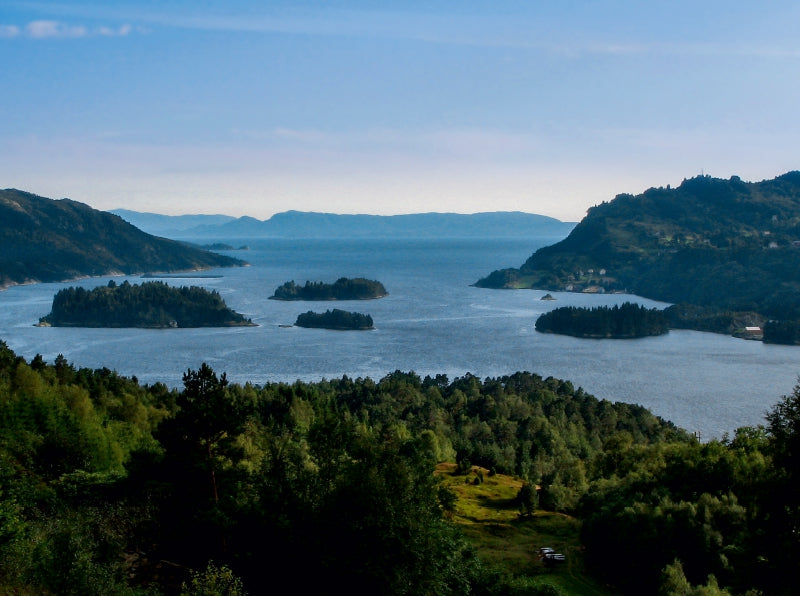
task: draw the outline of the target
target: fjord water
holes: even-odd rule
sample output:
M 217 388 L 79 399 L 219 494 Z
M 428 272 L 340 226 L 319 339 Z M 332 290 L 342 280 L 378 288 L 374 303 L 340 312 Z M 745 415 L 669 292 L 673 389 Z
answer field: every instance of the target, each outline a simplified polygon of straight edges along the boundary
M 541 301 L 544 291 L 479 289 L 470 285 L 496 268 L 519 266 L 538 247 L 553 243 L 557 238 L 322 240 L 275 239 L 231 240 L 233 246 L 247 244 L 251 250 L 227 253 L 250 262 L 250 267 L 207 271 L 193 278 L 161 277 L 172 285 L 198 285 L 219 292 L 230 307 L 254 320 L 258 327 L 166 330 L 51 328 L 33 326 L 50 308 L 53 296 L 60 288 L 76 284 L 88 288 L 108 283 L 109 277 L 67 283 L 20 286 L 0 292 L 0 338 L 28 361 L 39 353 L 50 363 L 61 353 L 76 367 L 108 368 L 146 383 L 160 382 L 180 388 L 182 373 L 206 362 L 218 373 L 226 372 L 231 382 L 316 381 L 344 376 L 380 378 L 396 370 L 416 372 L 419 376 L 445 374 L 451 379 L 470 373 L 483 379 L 525 371 L 565 379 L 598 398 L 644 405 L 660 416 L 706 439 L 719 438 L 741 426 L 764 423 L 764 413 L 795 387 L 800 371 L 800 347 L 774 346 L 715 334 L 673 330 L 664 336 L 632 340 L 592 340 L 537 333 L 533 326 L 539 314 L 559 306 L 598 306 L 633 301 L 655 308 L 667 305 L 632 296 L 553 293 L 555 301 Z M 381 281 L 390 293 L 383 299 L 359 302 L 281 302 L 268 299 L 279 285 L 289 280 L 333 282 L 340 277 L 364 277 Z M 372 315 L 375 330 L 350 332 L 291 327 L 297 315 L 308 310 L 321 311 L 334 307 Z M 127 277 L 132 284 L 146 281 L 138 277 Z

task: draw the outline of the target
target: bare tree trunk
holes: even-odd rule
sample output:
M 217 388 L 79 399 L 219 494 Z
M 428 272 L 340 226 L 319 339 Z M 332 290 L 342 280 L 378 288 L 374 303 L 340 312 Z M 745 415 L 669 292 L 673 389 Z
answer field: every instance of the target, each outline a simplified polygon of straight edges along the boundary
M 219 504 L 219 498 L 217 485 L 214 465 L 213 460 L 212 449 L 210 440 L 206 440 L 207 453 L 208 457 L 210 472 L 212 487 L 212 493 L 214 500 L 215 504 Z

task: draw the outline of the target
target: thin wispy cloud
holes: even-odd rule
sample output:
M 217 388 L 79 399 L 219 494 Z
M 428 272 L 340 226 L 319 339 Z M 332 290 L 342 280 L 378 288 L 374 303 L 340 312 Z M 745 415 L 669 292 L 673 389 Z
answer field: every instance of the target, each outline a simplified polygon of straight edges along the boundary
M 0 39 L 5 38 L 12 38 L 17 36 L 21 33 L 19 27 L 12 25 L 0 25 Z
M 36 39 L 49 38 L 67 38 L 84 37 L 88 34 L 88 30 L 85 26 L 79 25 L 70 25 L 56 21 L 48 20 L 31 21 L 24 29 L 28 36 Z
M 28 22 L 25 26 L 0 24 L 0 38 L 9 39 L 13 38 L 44 39 L 75 39 L 95 36 L 112 37 L 123 37 L 129 35 L 135 28 L 129 24 L 124 24 L 116 27 L 106 26 L 89 27 L 81 24 L 71 24 L 55 20 L 42 19 Z
M 97 30 L 98 34 L 104 36 L 109 37 L 122 36 L 126 36 L 133 31 L 133 27 L 127 23 L 116 28 L 104 26 L 99 27 Z
M 798 0 L 776 0 L 767 7 L 714 0 L 699 4 L 681 0 L 665 3 L 596 2 L 430 3 L 282 0 L 232 0 L 228 2 L 55 0 L 3 0 L 0 15 L 0 64 L 7 86 L 0 100 L 0 113 L 14 114 L 0 132 L 0 174 L 16 187 L 41 189 L 54 196 L 80 195 L 98 201 L 121 196 L 151 200 L 167 195 L 190 206 L 202 194 L 211 204 L 221 196 L 268 197 L 276 205 L 391 211 L 411 209 L 474 210 L 491 200 L 500 209 L 518 208 L 534 196 L 550 204 L 548 214 L 578 220 L 588 206 L 622 191 L 637 192 L 653 184 L 675 183 L 703 169 L 716 175 L 769 178 L 795 168 L 799 130 L 792 99 L 798 96 L 800 41 L 792 25 L 800 19 Z M 13 142 L 33 134 L 39 142 Z
M 610 32 L 599 37 L 587 33 L 584 25 L 552 21 L 548 16 L 521 20 L 508 16 L 477 16 L 391 10 L 298 10 L 271 12 L 267 9 L 245 13 L 232 11 L 225 5 L 214 11 L 187 11 L 152 7 L 146 12 L 135 6 L 89 6 L 78 3 L 66 5 L 47 3 L 24 2 L 25 7 L 51 14 L 86 20 L 103 19 L 156 27 L 249 34 L 275 34 L 393 39 L 445 45 L 504 48 L 539 51 L 571 58 L 593 55 L 749 56 L 767 58 L 792 58 L 800 55 L 800 46 L 793 41 L 750 42 L 704 39 L 674 41 L 664 38 L 653 38 L 649 29 L 647 39 L 621 38 Z M 79 37 L 89 35 L 127 36 L 135 28 L 128 24 L 115 28 L 103 26 L 91 29 L 81 26 L 70 26 L 58 21 L 36 21 L 35 32 L 28 33 L 32 37 Z M 14 25 L 0 26 L 0 37 L 17 37 L 32 26 L 23 29 Z

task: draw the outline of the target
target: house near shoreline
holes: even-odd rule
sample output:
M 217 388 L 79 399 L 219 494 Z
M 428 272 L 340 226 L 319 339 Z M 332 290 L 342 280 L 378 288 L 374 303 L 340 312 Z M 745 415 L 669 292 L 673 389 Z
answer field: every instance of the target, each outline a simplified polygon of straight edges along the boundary
M 744 329 L 744 337 L 750 339 L 754 339 L 763 340 L 763 328 L 758 326 L 746 326 Z

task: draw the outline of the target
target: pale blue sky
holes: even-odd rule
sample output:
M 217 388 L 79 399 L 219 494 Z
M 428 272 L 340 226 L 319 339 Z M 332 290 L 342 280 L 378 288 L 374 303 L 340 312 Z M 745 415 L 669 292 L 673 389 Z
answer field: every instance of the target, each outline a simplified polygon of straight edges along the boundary
M 165 213 L 222 213 L 263 218 L 290 209 L 351 213 L 463 212 L 518 210 L 578 221 L 589 207 L 623 192 L 636 193 L 702 173 L 757 181 L 800 168 L 800 1 L 530 1 L 371 2 L 350 0 L 283 2 L 136 1 L 18 2 L 3 0 L 0 12 L 0 188 L 18 188 L 53 198 L 70 197 L 101 209 L 124 208 Z

